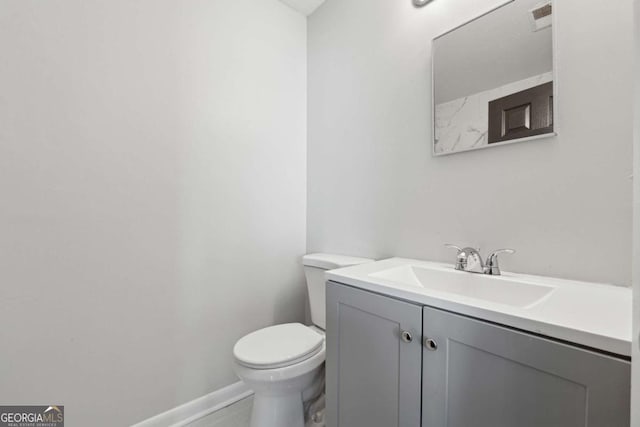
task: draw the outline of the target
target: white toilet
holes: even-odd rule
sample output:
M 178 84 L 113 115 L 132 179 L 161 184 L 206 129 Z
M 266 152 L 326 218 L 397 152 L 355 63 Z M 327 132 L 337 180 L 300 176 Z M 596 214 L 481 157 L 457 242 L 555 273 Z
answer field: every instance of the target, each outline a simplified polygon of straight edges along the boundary
M 325 343 L 324 335 L 325 321 L 325 271 L 372 261 L 370 259 L 328 254 L 311 254 L 303 256 L 303 262 L 308 291 L 311 315 L 313 326 L 305 326 L 299 323 L 281 324 L 254 331 L 239 340 L 233 348 L 235 373 L 255 392 L 251 422 L 251 427 L 304 427 L 304 403 L 318 398 L 323 393 L 324 381 Z

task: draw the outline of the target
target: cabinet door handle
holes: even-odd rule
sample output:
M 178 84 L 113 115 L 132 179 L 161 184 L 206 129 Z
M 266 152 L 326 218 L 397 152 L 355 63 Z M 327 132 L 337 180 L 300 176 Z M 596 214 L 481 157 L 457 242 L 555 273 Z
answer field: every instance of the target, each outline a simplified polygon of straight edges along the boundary
M 412 334 L 408 331 L 403 331 L 405 330 L 401 331 L 401 340 L 407 343 L 411 343 L 413 339 Z
M 428 350 L 432 351 L 436 351 L 438 347 L 437 343 L 435 340 L 428 338 L 427 337 L 424 341 L 424 345 Z

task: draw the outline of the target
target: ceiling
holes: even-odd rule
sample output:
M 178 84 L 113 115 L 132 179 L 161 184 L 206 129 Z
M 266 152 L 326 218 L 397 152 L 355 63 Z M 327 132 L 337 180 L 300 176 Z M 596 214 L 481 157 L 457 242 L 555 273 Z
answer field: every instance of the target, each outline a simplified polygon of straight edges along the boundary
M 307 16 L 314 12 L 325 0 L 279 0 L 287 5 L 301 13 L 306 16 Z

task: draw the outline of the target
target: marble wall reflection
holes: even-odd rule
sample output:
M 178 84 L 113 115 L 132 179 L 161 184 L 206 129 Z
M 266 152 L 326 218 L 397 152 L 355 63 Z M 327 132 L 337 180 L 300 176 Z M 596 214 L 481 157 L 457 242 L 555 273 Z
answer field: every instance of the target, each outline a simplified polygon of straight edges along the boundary
M 552 72 L 547 72 L 499 87 L 435 105 L 435 137 L 434 150 L 436 154 L 442 154 L 473 149 L 488 145 L 488 105 L 490 101 L 554 80 Z

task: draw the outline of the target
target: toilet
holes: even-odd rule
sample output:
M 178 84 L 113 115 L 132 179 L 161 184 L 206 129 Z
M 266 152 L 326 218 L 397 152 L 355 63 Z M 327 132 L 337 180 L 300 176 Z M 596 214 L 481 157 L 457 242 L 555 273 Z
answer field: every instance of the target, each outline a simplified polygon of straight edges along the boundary
M 233 349 L 235 373 L 255 392 L 250 427 L 303 427 L 305 423 L 305 407 L 312 413 L 318 410 L 318 404 L 322 402 L 324 389 L 325 333 L 325 284 L 324 271 L 374 261 L 364 258 L 318 253 L 303 256 L 303 264 L 308 290 L 312 326 L 306 326 L 300 323 L 291 323 L 272 326 L 252 332 L 238 340 Z M 307 426 L 324 426 L 322 420 L 314 420 L 307 416 L 308 420 Z

